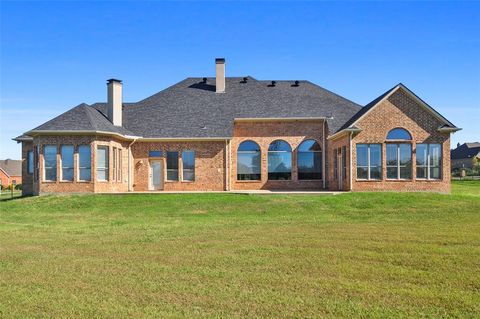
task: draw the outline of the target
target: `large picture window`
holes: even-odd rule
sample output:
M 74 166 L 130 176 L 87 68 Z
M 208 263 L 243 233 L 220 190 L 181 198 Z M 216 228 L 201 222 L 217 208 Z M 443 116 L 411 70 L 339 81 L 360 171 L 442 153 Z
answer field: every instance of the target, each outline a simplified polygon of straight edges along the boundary
M 237 180 L 261 180 L 261 153 L 260 148 L 258 144 L 252 141 L 243 141 L 239 146 L 237 152 Z
M 380 180 L 382 177 L 382 157 L 381 144 L 356 144 L 357 168 L 357 179 L 368 180 Z
M 418 179 L 441 179 L 441 161 L 442 157 L 441 152 L 441 144 L 416 144 L 416 162 L 417 168 L 416 175 Z
M 186 181 L 194 181 L 195 179 L 195 152 L 193 151 L 183 151 L 182 154 L 183 172 L 182 170 L 183 180 Z
M 73 181 L 74 179 L 74 146 L 72 145 L 62 145 L 61 148 L 61 155 L 62 173 L 61 180 L 64 181 Z
M 108 181 L 109 179 L 109 150 L 108 146 L 98 146 L 97 151 L 97 179 L 100 181 Z
M 56 181 L 57 177 L 57 146 L 55 145 L 45 145 L 44 148 L 44 176 L 46 181 Z
M 80 181 L 90 181 L 91 179 L 91 149 L 90 145 L 82 145 L 78 147 L 79 159 L 79 175 L 78 177 Z
M 322 152 L 319 144 L 314 140 L 305 140 L 299 145 L 297 153 L 298 180 L 317 180 L 322 179 Z
M 286 142 L 282 140 L 276 140 L 270 144 L 268 151 L 268 180 L 291 180 L 292 160 L 292 154 L 290 145 Z
M 410 179 L 411 177 L 412 154 L 411 149 L 411 144 L 392 144 L 388 143 L 386 146 L 387 172 L 387 179 Z
M 174 151 L 170 151 L 168 152 L 167 153 L 167 180 L 170 181 L 178 181 L 179 177 L 178 166 L 178 152 Z

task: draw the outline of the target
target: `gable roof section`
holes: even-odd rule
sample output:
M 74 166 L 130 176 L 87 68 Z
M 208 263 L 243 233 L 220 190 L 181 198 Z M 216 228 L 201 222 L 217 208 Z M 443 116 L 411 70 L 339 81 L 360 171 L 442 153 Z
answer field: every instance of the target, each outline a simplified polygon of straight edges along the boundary
M 476 142 L 474 143 L 465 143 L 461 145 L 455 149 L 451 151 L 451 159 L 465 159 L 472 158 L 476 156 L 480 153 L 480 143 Z
M 0 160 L 0 169 L 2 169 L 7 175 L 11 177 L 14 176 L 22 176 L 22 162 L 23 161 L 19 160 L 5 159 L 7 160 Z
M 115 126 L 108 120 L 104 114 L 84 103 L 83 103 L 69 110 L 49 121 L 24 134 L 28 136 L 38 134 L 51 132 L 60 133 L 107 133 L 125 136 L 133 136 L 133 133 L 122 127 Z
M 444 130 L 455 131 L 461 130 L 458 128 L 439 113 L 435 109 L 429 105 L 404 85 L 400 82 L 399 84 L 390 89 L 366 105 L 342 126 L 338 131 L 339 132 L 355 125 L 362 118 L 382 102 L 387 99 L 395 92 L 400 89 L 402 89 L 409 95 L 418 102 L 419 105 L 423 107 L 442 122 L 443 124 L 440 128 Z

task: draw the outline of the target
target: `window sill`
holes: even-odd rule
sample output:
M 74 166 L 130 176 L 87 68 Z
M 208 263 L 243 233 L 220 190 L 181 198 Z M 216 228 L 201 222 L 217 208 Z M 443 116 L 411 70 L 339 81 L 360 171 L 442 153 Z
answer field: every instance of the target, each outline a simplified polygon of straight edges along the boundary
M 384 180 L 380 179 L 357 179 L 354 181 L 359 182 L 381 182 Z
M 58 181 L 50 180 L 46 180 L 42 181 L 42 183 L 55 183 Z
M 78 180 L 75 182 L 80 183 L 91 183 L 91 181 L 85 180 Z
M 176 180 L 165 180 L 165 183 L 177 183 L 180 181 Z
M 95 182 L 100 183 L 107 183 L 110 181 L 106 180 L 98 180 Z
M 187 180 L 183 180 L 180 182 L 185 183 L 194 183 L 195 181 L 194 179 L 193 181 Z
M 443 179 L 430 179 L 416 178 L 416 181 L 427 182 L 443 182 Z
M 237 183 L 260 183 L 263 181 L 261 180 L 236 180 Z
M 64 180 L 62 180 L 58 182 L 62 183 L 72 183 L 75 181 Z
M 267 182 L 290 182 L 294 181 L 293 179 L 281 180 L 272 180 L 268 179 Z
M 399 182 L 403 182 L 408 181 L 410 182 L 414 180 L 410 178 L 411 179 L 388 179 L 387 177 L 386 181 L 391 182 L 395 182 L 395 181 Z
M 307 179 L 309 180 L 305 179 L 305 180 L 298 179 L 295 181 L 302 182 L 321 182 L 324 180 L 320 179 Z

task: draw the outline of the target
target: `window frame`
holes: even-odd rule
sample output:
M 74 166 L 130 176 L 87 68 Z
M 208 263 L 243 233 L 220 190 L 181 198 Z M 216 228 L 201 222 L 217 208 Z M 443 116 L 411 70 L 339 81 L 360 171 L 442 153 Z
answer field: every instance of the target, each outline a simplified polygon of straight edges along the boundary
M 293 156 L 292 158 L 293 153 L 292 148 L 290 144 L 284 140 L 280 139 L 275 139 L 277 140 L 272 141 L 269 145 L 267 153 L 267 180 L 270 181 L 292 181 L 293 179 Z M 270 172 L 270 166 L 269 168 L 270 158 L 270 154 L 274 154 L 272 153 L 286 153 L 290 155 L 290 167 L 289 178 L 285 179 L 272 179 L 269 174 L 279 173 L 277 172 Z M 276 142 L 279 141 L 283 142 L 287 144 L 290 150 L 289 151 L 285 151 L 279 150 L 281 151 L 276 151 L 270 150 L 271 145 Z
M 46 182 L 56 182 L 58 178 L 58 158 L 57 160 L 58 153 L 58 149 L 57 145 L 53 144 L 45 144 L 43 147 L 43 181 Z M 46 164 L 46 149 L 50 147 L 55 149 L 55 166 L 53 167 L 47 167 Z M 46 178 L 47 176 L 47 169 L 54 169 L 55 173 L 55 179 L 51 180 Z
M 78 157 L 77 179 L 78 182 L 91 182 L 92 178 L 92 155 L 91 157 L 92 151 L 91 153 L 92 148 L 91 145 L 86 144 L 88 145 L 80 145 L 77 147 Z M 80 150 L 82 148 L 86 148 L 88 147 L 89 149 L 89 158 L 88 163 L 91 164 L 87 167 L 82 166 L 81 154 L 82 154 Z M 81 175 L 81 171 L 86 169 L 90 169 L 89 179 L 87 180 L 81 178 L 82 174 Z
M 180 180 L 179 171 L 179 151 L 167 151 L 166 154 L 166 182 L 177 182 Z M 169 154 L 176 154 L 176 168 L 169 168 L 169 163 L 168 158 L 169 160 Z M 167 174 L 171 171 L 175 171 L 177 172 L 176 177 L 177 175 L 176 179 L 169 179 L 169 174 Z
M 322 152 L 323 152 L 319 142 L 314 139 L 306 139 L 301 142 L 297 148 L 297 159 L 296 163 L 297 169 L 297 179 L 300 181 L 319 181 L 323 180 L 323 156 Z M 313 158 L 314 157 L 318 154 L 320 157 L 320 171 L 318 172 L 313 172 L 313 174 L 320 174 L 320 178 L 301 178 L 300 175 L 301 173 L 299 165 L 299 159 L 301 154 L 313 154 Z M 315 150 L 301 151 L 300 149 L 303 144 L 310 141 L 313 141 L 315 145 L 315 143 L 319 146 L 320 150 Z
M 357 143 L 356 146 L 356 180 L 361 181 L 379 181 L 383 180 L 383 151 L 382 144 L 380 143 Z M 378 146 L 380 151 L 380 165 L 378 166 L 372 166 L 371 161 L 371 146 Z M 358 164 L 358 159 L 359 161 L 358 154 L 358 147 L 360 146 L 366 146 L 367 150 L 367 166 L 359 165 Z M 372 167 L 380 167 L 380 177 L 378 178 L 373 178 L 371 177 L 371 173 Z M 359 178 L 358 169 L 359 168 L 366 168 L 367 170 L 367 178 Z
M 27 174 L 32 175 L 34 172 L 34 151 L 32 150 L 27 152 Z
M 105 145 L 98 145 L 97 148 L 97 158 L 96 165 L 97 163 L 96 172 L 96 178 L 98 182 L 109 182 L 110 180 L 109 172 L 110 160 L 109 158 L 110 154 L 110 147 Z M 100 157 L 98 152 L 101 148 L 106 150 L 105 155 L 105 161 L 106 165 L 102 167 L 99 166 L 99 161 Z M 105 173 L 105 179 L 99 179 L 99 171 L 104 169 Z
M 261 161 L 262 152 L 260 147 L 259 144 L 252 140 L 245 140 L 238 144 L 238 146 L 236 156 L 236 181 L 239 182 L 258 182 L 262 180 L 262 159 Z M 239 174 L 239 162 L 238 157 L 239 159 L 239 154 L 253 154 L 253 156 L 258 156 L 259 165 L 258 166 L 259 170 L 259 174 Z M 257 150 L 250 151 L 240 150 L 240 149 L 242 145 L 247 143 L 253 143 L 259 149 Z M 253 178 L 243 179 L 239 178 L 239 175 L 243 175 L 251 177 L 254 175 L 258 176 L 258 178 Z
M 443 179 L 442 169 L 443 153 L 443 148 L 441 143 L 418 143 L 417 142 L 415 151 L 416 157 L 416 161 L 417 163 L 418 155 L 418 147 L 425 144 L 427 152 L 426 163 L 425 165 L 420 165 L 416 164 L 416 170 L 415 175 L 416 179 L 421 180 L 426 180 L 439 181 Z M 431 152 L 430 150 L 431 146 L 438 146 L 440 151 L 439 154 L 440 155 L 439 160 L 439 165 L 437 166 L 431 166 L 430 163 L 431 156 Z M 431 168 L 438 168 L 439 170 L 439 177 L 437 178 L 432 178 L 431 175 Z M 426 169 L 426 177 L 418 177 L 418 169 L 421 168 Z
M 193 150 L 183 150 L 182 153 L 182 182 L 194 182 L 195 180 L 195 166 L 196 160 L 195 151 Z M 192 153 L 193 155 L 193 168 L 186 169 L 185 166 L 184 158 L 186 153 Z M 193 173 L 193 178 L 191 179 L 186 179 L 185 176 L 185 171 L 189 171 Z
M 396 181 L 400 180 L 405 181 L 412 180 L 413 178 L 413 151 L 412 144 L 408 142 L 388 142 L 390 143 L 386 143 L 386 180 L 391 181 Z M 401 178 L 401 167 L 405 168 L 409 166 L 405 165 L 401 165 L 401 155 L 400 151 L 401 145 L 406 145 L 410 147 L 410 176 L 407 178 Z M 395 145 L 396 147 L 396 165 L 388 165 L 388 145 Z M 396 178 L 392 178 L 388 177 L 388 168 L 392 168 L 390 167 L 394 167 L 396 168 L 397 176 Z
M 74 167 L 75 165 L 74 161 L 75 155 L 75 146 L 71 144 L 63 144 L 61 145 L 60 146 L 60 181 L 63 182 L 74 182 L 75 178 L 75 171 Z M 70 167 L 64 166 L 64 155 L 63 153 L 64 147 L 71 147 L 72 151 L 72 167 Z M 64 169 L 71 169 L 72 171 L 72 179 L 65 179 L 64 176 Z

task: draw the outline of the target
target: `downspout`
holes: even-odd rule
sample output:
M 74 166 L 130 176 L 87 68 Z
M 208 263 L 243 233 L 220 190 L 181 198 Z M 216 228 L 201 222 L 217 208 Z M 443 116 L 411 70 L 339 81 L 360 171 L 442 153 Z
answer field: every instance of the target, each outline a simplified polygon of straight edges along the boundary
M 133 191 L 133 188 L 131 183 L 132 175 L 131 177 L 132 172 L 131 163 L 132 152 L 131 151 L 131 147 L 136 141 L 136 139 L 134 139 L 128 146 L 128 175 L 127 173 L 128 181 L 127 179 L 128 185 L 128 192 Z
M 351 192 L 352 188 L 352 179 L 353 181 L 352 175 L 353 169 L 352 165 L 353 161 L 352 156 L 353 152 L 352 147 L 352 140 L 353 132 L 350 132 L 349 139 L 349 160 L 350 164 L 349 185 L 349 189 Z
M 325 156 L 326 151 L 325 146 L 325 118 L 322 123 L 322 127 L 323 133 L 322 132 L 323 137 L 322 142 L 322 171 L 323 189 L 327 188 L 326 187 L 326 174 L 325 169 L 326 171 Z

